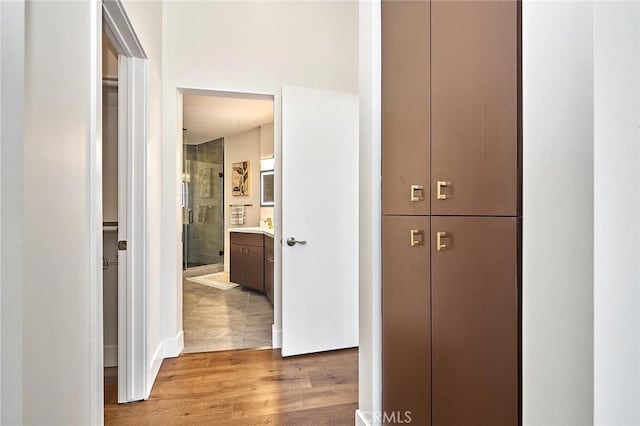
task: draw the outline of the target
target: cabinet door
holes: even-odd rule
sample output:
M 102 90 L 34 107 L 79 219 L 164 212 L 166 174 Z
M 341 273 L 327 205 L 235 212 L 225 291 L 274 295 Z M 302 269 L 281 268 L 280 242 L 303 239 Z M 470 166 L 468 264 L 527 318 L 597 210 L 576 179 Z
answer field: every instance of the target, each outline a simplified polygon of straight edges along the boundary
M 272 251 L 265 247 L 264 266 L 264 290 L 270 302 L 273 304 L 274 270 L 274 254 Z
M 245 246 L 245 287 L 253 289 L 264 293 L 264 251 L 263 247 L 249 246 Z
M 429 217 L 405 216 L 387 216 L 383 219 L 383 275 L 382 294 L 383 352 L 382 356 L 383 370 L 383 411 L 396 417 L 394 423 L 409 422 L 404 416 L 409 411 L 413 424 L 426 425 L 430 424 L 430 272 L 429 258 L 430 248 L 429 242 L 430 228 Z
M 516 218 L 462 217 L 431 217 L 432 246 L 431 264 L 432 288 L 432 418 L 434 426 L 464 425 L 511 426 L 518 424 L 518 292 L 517 231 L 518 223 Z
M 245 278 L 245 261 L 244 246 L 237 244 L 230 244 L 230 281 L 239 285 L 244 286 Z
M 420 215 L 429 214 L 429 191 L 430 75 L 429 55 L 430 23 L 430 5 L 428 1 L 382 1 L 382 194 L 382 208 L 384 214 L 397 214 Z
M 518 7 L 516 1 L 433 1 L 432 6 L 432 140 L 431 211 L 433 215 L 479 215 L 516 216 L 518 208 L 518 74 L 519 70 L 518 33 Z

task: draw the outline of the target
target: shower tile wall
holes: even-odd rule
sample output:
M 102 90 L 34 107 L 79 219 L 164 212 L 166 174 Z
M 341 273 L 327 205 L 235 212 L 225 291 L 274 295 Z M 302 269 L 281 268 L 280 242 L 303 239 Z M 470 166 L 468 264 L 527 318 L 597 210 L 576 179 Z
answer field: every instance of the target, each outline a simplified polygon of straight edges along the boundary
M 189 195 L 189 205 L 192 211 L 192 222 L 187 225 L 187 259 L 189 265 L 204 265 L 222 263 L 224 258 L 220 253 L 224 249 L 223 194 L 224 190 L 222 173 L 224 161 L 224 139 L 212 141 L 197 145 L 185 145 L 185 170 L 189 170 L 190 174 Z

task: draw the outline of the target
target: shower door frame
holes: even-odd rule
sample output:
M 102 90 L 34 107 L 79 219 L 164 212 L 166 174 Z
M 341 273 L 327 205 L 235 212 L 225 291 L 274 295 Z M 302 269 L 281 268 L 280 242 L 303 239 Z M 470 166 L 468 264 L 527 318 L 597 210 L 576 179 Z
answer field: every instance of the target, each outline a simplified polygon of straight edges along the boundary
M 183 273 L 189 269 L 189 245 L 190 225 L 194 225 L 187 212 L 187 218 L 185 224 L 185 209 L 193 211 L 193 207 L 195 207 L 195 202 L 191 205 L 189 198 L 192 194 L 192 185 L 195 178 L 193 170 L 197 170 L 197 166 L 198 162 L 196 153 L 196 160 L 187 160 L 186 147 L 190 144 L 184 143 L 183 137 L 182 152 L 182 196 L 184 201 L 183 210 L 182 241 L 183 248 L 182 251 L 182 267 Z M 224 138 L 218 138 L 213 140 L 200 143 L 195 145 L 196 147 L 200 145 L 221 140 L 222 150 L 221 174 L 216 179 L 212 176 L 213 180 L 220 179 L 220 185 L 219 190 L 221 195 L 220 200 L 220 210 L 218 213 L 220 216 L 221 249 L 217 255 L 219 257 L 218 262 L 210 263 L 205 263 L 194 266 L 224 265 L 225 233 L 225 177 L 224 173 L 225 155 L 225 147 Z M 185 182 L 184 177 L 186 170 L 186 165 L 187 161 L 193 161 L 192 165 L 197 165 L 190 172 L 190 182 Z M 194 213 L 191 217 L 195 217 Z M 188 130 L 183 128 L 183 131 Z

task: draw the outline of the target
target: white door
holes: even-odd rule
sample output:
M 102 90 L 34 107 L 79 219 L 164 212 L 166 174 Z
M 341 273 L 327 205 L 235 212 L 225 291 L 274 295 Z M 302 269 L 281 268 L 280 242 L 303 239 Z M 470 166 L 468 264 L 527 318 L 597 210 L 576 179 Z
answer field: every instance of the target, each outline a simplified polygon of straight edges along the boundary
M 146 383 L 148 365 L 146 347 L 146 252 L 146 152 L 147 146 L 146 127 L 146 59 L 119 55 L 118 84 L 118 403 L 147 399 L 149 389 Z
M 289 86 L 284 86 L 282 95 L 282 356 L 289 356 L 358 346 L 358 98 L 356 94 Z M 301 243 L 293 243 L 293 238 Z

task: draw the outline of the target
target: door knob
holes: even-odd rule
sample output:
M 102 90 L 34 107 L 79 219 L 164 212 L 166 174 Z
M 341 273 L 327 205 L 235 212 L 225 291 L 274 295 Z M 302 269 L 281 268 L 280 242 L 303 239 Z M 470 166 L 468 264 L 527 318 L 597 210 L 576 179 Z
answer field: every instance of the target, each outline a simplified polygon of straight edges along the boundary
M 303 245 L 307 244 L 307 241 L 299 241 L 294 238 L 295 237 L 291 237 L 287 239 L 287 245 L 290 246 L 294 246 L 295 244 L 299 244 Z
M 447 232 L 437 232 L 436 235 L 436 247 L 437 251 L 441 251 L 447 249 L 447 245 L 443 243 L 442 244 L 442 239 L 447 237 Z
M 438 200 L 446 200 L 448 197 L 448 195 L 442 192 L 442 188 L 451 186 L 451 182 L 445 181 L 437 181 L 437 192 L 436 190 Z

